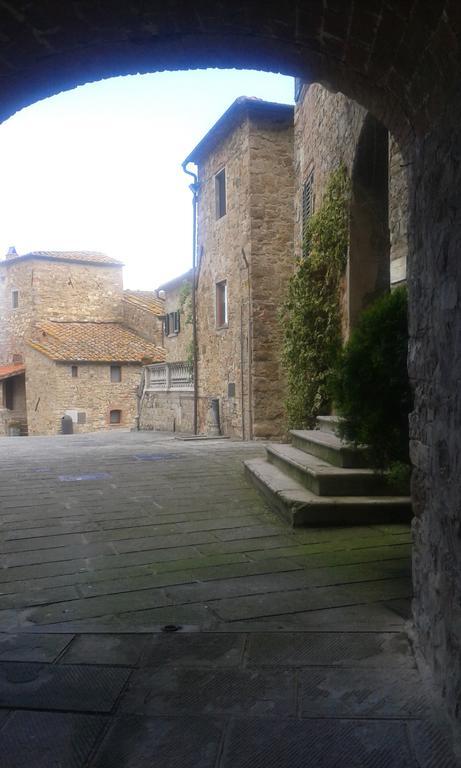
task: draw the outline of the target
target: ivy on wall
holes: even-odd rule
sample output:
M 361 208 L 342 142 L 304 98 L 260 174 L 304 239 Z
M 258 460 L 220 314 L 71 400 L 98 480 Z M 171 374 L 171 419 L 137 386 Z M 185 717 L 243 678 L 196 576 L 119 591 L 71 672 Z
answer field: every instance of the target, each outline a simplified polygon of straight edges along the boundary
M 286 404 L 289 428 L 311 427 L 318 414 L 327 410 L 330 404 L 329 379 L 342 346 L 341 329 L 340 286 L 347 262 L 349 223 L 350 184 L 346 168 L 342 165 L 330 175 L 321 207 L 307 222 L 303 253 L 289 282 L 286 298 L 280 310 L 284 337 L 282 358 L 286 368 L 288 389 Z

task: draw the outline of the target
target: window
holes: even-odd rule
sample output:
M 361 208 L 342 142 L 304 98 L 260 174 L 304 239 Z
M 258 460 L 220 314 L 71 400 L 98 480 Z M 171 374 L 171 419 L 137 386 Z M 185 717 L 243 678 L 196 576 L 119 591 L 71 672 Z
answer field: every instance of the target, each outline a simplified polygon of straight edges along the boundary
M 303 186 L 302 195 L 302 229 L 303 245 L 307 230 L 307 224 L 314 211 L 314 197 L 313 193 L 314 185 L 314 172 L 311 170 Z
M 18 308 L 19 304 L 19 291 L 17 290 L 13 290 L 12 293 L 12 308 Z
M 110 378 L 111 382 L 116 383 L 120 383 L 122 379 L 122 375 L 121 366 L 117 365 L 114 365 L 110 366 Z
M 218 328 L 227 326 L 228 322 L 227 288 L 227 281 L 222 281 L 216 284 L 216 324 Z
M 179 310 L 167 314 L 164 319 L 164 327 L 166 335 L 175 335 L 179 333 L 180 329 L 180 314 Z
M 121 414 L 122 414 L 121 410 L 111 410 L 110 413 L 110 424 L 120 424 L 121 422 Z
M 77 378 L 78 376 L 78 366 L 76 365 L 72 365 L 71 368 L 71 374 L 72 378 Z
M 222 169 L 215 177 L 215 188 L 216 210 L 216 219 L 223 217 L 226 213 L 226 182 L 225 169 Z
M 77 415 L 77 423 L 81 425 L 87 424 L 86 423 L 86 413 L 84 412 L 78 412 Z

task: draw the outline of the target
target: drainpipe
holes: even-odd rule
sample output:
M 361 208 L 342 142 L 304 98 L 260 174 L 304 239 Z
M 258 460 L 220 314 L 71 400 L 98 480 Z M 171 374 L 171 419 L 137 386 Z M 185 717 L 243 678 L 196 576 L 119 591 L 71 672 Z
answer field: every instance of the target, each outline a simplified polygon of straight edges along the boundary
M 195 436 L 198 432 L 198 377 L 197 332 L 196 299 L 196 278 L 197 266 L 196 262 L 197 244 L 197 209 L 199 186 L 197 174 L 187 169 L 188 163 L 185 161 L 182 165 L 183 171 L 188 175 L 193 177 L 193 182 L 189 186 L 193 196 L 192 200 L 193 212 L 192 256 L 192 346 L 193 368 L 193 430 Z
M 244 248 L 241 248 L 241 253 L 247 273 L 248 293 L 248 410 L 249 422 L 248 429 L 250 442 L 253 438 L 253 413 L 252 390 L 252 338 L 253 334 L 252 323 L 252 313 L 251 280 L 249 262 L 248 262 Z

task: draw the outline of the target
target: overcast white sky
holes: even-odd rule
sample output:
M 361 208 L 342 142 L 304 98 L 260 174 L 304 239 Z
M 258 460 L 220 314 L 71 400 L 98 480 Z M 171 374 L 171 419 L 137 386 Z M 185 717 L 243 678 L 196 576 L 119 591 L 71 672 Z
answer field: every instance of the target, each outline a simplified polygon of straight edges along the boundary
M 191 180 L 181 170 L 181 162 L 236 97 L 243 95 L 288 103 L 293 102 L 293 80 L 287 77 L 247 71 L 203 70 L 116 78 L 87 85 L 42 101 L 18 113 L 0 126 L 0 258 L 13 244 L 19 253 L 35 250 L 99 250 L 125 262 L 125 287 L 149 290 L 188 269 L 191 261 L 191 194 L 187 186 Z

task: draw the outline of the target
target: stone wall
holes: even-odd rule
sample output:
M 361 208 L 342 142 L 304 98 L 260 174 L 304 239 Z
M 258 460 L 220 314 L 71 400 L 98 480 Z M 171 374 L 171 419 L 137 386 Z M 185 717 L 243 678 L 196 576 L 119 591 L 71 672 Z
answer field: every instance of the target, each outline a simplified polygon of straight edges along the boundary
M 75 411 L 85 413 L 85 424 L 73 424 L 74 432 L 90 432 L 105 429 L 117 429 L 118 426 L 131 428 L 135 426 L 137 414 L 137 394 L 140 381 L 141 367 L 137 365 L 122 365 L 121 383 L 110 382 L 110 364 L 78 364 L 78 376 L 73 379 L 70 364 L 55 362 L 30 347 L 26 350 L 26 391 L 29 434 L 34 435 L 56 434 L 60 432 L 62 416 L 68 411 Z M 121 425 L 111 425 L 109 419 L 110 410 L 122 410 Z
M 279 119 L 251 115 L 244 118 L 220 144 L 212 150 L 199 167 L 198 242 L 199 262 L 197 296 L 198 377 L 200 398 L 219 397 L 221 428 L 224 434 L 243 438 L 276 436 L 284 433 L 283 402 L 283 384 L 279 364 L 279 337 L 277 311 L 280 299 L 280 291 L 287 276 L 287 265 L 293 262 L 292 163 L 292 122 L 285 116 Z M 227 280 L 228 320 L 226 327 L 218 328 L 216 321 L 216 283 Z M 226 171 L 227 213 L 216 220 L 215 176 L 223 167 Z M 204 405 L 199 426 L 201 432 L 206 430 L 206 409 Z
M 26 259 L 12 262 L 4 261 L 0 262 L 0 355 L 0 361 L 5 362 L 11 361 L 13 354 L 24 354 L 24 339 L 31 324 L 43 320 L 90 321 L 122 321 L 122 267 L 97 264 L 80 264 L 65 262 Z M 12 290 L 18 290 L 18 306 L 15 310 L 12 306 Z
M 461 102 L 458 98 L 440 117 L 440 123 L 430 136 L 411 146 L 406 158 L 410 168 L 411 208 L 408 280 L 410 324 L 409 370 L 415 393 L 415 407 L 410 419 L 411 455 L 413 464 L 412 491 L 415 517 L 413 523 L 414 544 L 413 553 L 414 601 L 413 605 L 417 644 L 429 666 L 454 722 L 461 756 L 461 519 L 460 508 L 461 438 L 461 263 L 459 249 L 461 238 Z
M 200 397 L 212 396 L 220 398 L 221 426 L 224 434 L 242 437 L 242 368 L 248 355 L 248 338 L 242 338 L 242 327 L 247 330 L 248 320 L 244 316 L 244 303 L 248 301 L 248 274 L 242 254 L 243 248 L 247 259 L 251 259 L 251 244 L 249 206 L 249 144 L 250 138 L 249 121 L 246 117 L 233 131 L 226 141 L 220 144 L 199 166 L 199 177 L 200 189 L 198 207 L 198 251 L 200 258 L 198 270 L 197 302 L 198 386 Z M 228 326 L 220 329 L 216 327 L 216 283 L 227 279 L 228 313 Z M 225 216 L 216 220 L 215 195 L 215 176 L 224 166 L 226 170 L 227 198 L 227 211 Z M 199 431 L 206 431 L 203 415 L 199 425 Z M 234 392 L 236 396 L 229 396 L 229 384 Z
M 123 299 L 122 306 L 122 320 L 124 324 L 144 338 L 154 343 L 159 346 L 164 346 L 163 331 L 163 321 L 161 317 L 136 305 L 129 301 Z
M 289 278 L 294 269 L 293 232 L 294 210 L 293 127 L 284 121 L 277 124 L 273 120 L 259 120 L 250 122 L 250 151 L 249 158 L 250 180 L 250 211 L 251 255 L 250 268 L 252 320 L 252 434 L 254 438 L 281 438 L 286 433 L 286 419 L 284 406 L 285 390 L 285 381 L 281 359 L 282 333 L 279 318 L 279 311 Z
M 140 409 L 140 420 L 139 425 L 141 430 L 150 430 L 189 433 L 193 433 L 193 392 L 158 392 L 146 391 L 142 399 Z
M 332 93 L 318 84 L 304 86 L 295 110 L 295 166 L 296 180 L 295 203 L 295 253 L 298 258 L 302 251 L 302 190 L 304 182 L 313 170 L 314 188 L 314 211 L 319 209 L 328 178 L 341 162 L 345 165 L 352 179 L 359 145 L 368 115 L 365 109 L 341 93 Z M 396 142 L 390 137 L 389 146 L 389 202 L 388 209 L 390 244 L 390 284 L 396 284 L 405 280 L 408 245 L 407 238 L 408 200 L 406 167 Z M 349 329 L 349 299 L 354 287 L 345 283 L 343 300 L 344 310 L 344 332 L 347 337 Z

